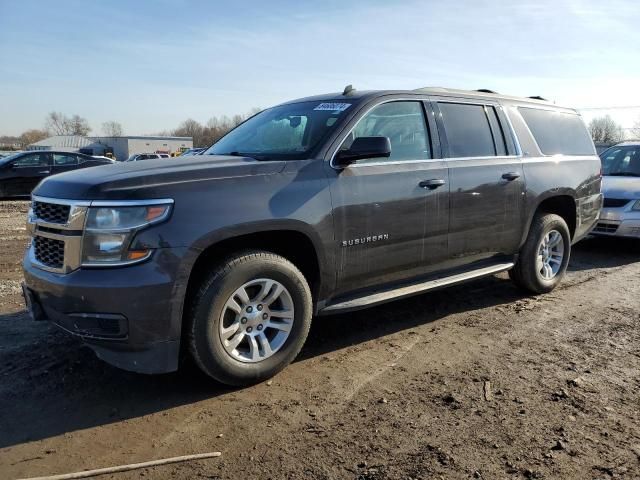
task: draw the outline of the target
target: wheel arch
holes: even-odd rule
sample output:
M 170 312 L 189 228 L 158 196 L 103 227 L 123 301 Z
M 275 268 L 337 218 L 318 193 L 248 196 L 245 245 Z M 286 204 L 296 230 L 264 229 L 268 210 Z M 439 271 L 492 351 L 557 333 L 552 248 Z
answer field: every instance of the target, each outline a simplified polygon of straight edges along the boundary
M 558 215 L 564 219 L 567 224 L 572 240 L 576 234 L 578 217 L 577 214 L 577 204 L 575 194 L 572 190 L 568 190 L 547 192 L 539 196 L 534 208 L 531 208 L 525 230 L 521 239 L 520 245 L 522 246 L 527 239 L 533 220 L 538 213 L 550 213 Z

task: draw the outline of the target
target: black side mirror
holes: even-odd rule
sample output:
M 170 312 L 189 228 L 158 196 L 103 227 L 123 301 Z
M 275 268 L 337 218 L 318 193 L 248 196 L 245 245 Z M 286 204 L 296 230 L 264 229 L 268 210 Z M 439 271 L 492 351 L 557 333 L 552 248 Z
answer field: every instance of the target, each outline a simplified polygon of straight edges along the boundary
M 339 167 L 345 167 L 357 160 L 371 158 L 378 158 L 382 157 L 387 158 L 391 155 L 391 145 L 389 137 L 379 136 L 374 136 L 370 137 L 359 137 L 354 140 L 351 146 L 348 150 L 343 150 L 339 151 L 335 158 L 335 164 Z

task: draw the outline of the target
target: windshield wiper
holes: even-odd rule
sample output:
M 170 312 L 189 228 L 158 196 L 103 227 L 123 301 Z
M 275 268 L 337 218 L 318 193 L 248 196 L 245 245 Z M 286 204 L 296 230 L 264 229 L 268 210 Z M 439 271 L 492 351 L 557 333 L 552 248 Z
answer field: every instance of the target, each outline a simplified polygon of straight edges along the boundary
M 605 176 L 625 176 L 640 177 L 640 173 L 630 172 L 618 172 L 614 173 L 610 173 Z
M 231 151 L 233 152 L 225 153 L 217 153 L 214 155 L 224 155 L 228 156 L 245 157 L 252 158 L 256 160 L 264 160 L 268 159 L 267 157 L 260 155 L 259 155 L 252 153 L 245 153 L 237 151 Z

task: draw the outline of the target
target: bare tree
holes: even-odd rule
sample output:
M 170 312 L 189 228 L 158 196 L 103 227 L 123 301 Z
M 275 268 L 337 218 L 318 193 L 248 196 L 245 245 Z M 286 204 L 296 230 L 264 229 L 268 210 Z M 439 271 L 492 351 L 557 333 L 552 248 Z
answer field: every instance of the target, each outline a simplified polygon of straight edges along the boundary
M 19 136 L 21 145 L 24 147 L 37 142 L 46 138 L 48 135 L 46 131 L 36 129 L 32 129 L 24 132 Z
M 105 136 L 110 137 L 119 137 L 123 135 L 123 130 L 121 124 L 115 121 L 107 121 L 102 124 L 102 131 Z
M 73 135 L 86 136 L 92 130 L 88 122 L 88 120 L 76 114 L 72 116 L 69 122 L 70 128 L 70 134 Z
M 76 114 L 71 117 L 68 117 L 60 112 L 50 112 L 45 121 L 45 130 L 55 135 L 75 135 L 86 136 L 91 130 L 88 120 Z
M 588 124 L 589 131 L 594 142 L 609 143 L 615 143 L 621 141 L 624 137 L 624 133 L 622 127 L 618 124 L 608 115 L 601 117 L 595 118 Z
M 45 130 L 49 132 L 54 135 L 68 135 L 68 119 L 65 115 L 60 112 L 50 112 L 46 118 L 45 123 Z
M 632 136 L 636 139 L 640 139 L 640 118 L 636 120 L 633 127 L 632 126 L 631 132 Z

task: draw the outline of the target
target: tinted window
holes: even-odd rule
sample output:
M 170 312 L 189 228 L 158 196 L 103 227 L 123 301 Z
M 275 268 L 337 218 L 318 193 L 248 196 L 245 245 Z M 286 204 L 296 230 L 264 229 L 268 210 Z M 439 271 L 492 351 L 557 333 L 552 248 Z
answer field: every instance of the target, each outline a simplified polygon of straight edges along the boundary
M 504 132 L 498 118 L 495 108 L 491 106 L 486 106 L 485 108 L 490 122 L 493 134 L 496 151 L 498 156 L 507 155 L 507 150 L 505 140 Z
M 361 160 L 357 163 L 365 163 L 369 161 L 387 161 L 427 159 L 431 158 L 431 151 L 427 128 L 425 122 L 421 102 L 390 102 L 375 107 L 360 120 L 344 142 L 341 149 L 348 149 L 355 139 L 359 137 L 382 136 L 389 137 L 391 144 L 391 156 L 387 158 Z
M 78 164 L 77 156 L 70 154 L 53 154 L 54 165 L 59 166 L 72 166 Z
M 13 165 L 17 167 L 40 167 L 49 165 L 49 153 L 32 153 L 24 156 L 13 162 Z
M 630 146 L 616 146 L 608 149 L 600 155 L 603 167 L 603 174 L 609 176 L 629 176 L 640 177 L 640 145 L 634 145 Z
M 545 110 L 523 107 L 519 107 L 518 109 L 534 137 L 542 153 L 546 155 L 562 154 L 567 155 L 595 155 L 595 149 L 590 136 L 580 116 L 576 114 L 565 113 L 551 110 Z
M 442 115 L 449 151 L 449 157 L 469 157 L 496 156 L 496 151 L 493 136 L 485 109 L 483 105 L 448 103 L 438 103 Z

